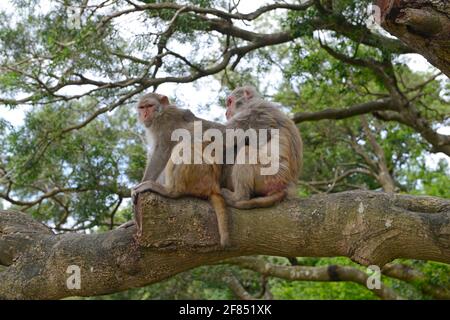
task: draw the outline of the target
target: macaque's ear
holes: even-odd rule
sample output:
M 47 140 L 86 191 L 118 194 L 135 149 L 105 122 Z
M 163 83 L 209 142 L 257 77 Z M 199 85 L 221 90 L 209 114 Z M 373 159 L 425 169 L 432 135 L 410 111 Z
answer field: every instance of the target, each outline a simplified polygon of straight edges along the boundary
M 226 108 L 229 108 L 233 103 L 234 97 L 232 96 L 228 96 L 226 100 Z
M 168 100 L 167 96 L 161 95 L 159 95 L 159 99 L 162 106 L 164 107 L 168 107 L 170 105 L 169 98 Z
M 245 90 L 244 88 L 244 95 L 246 99 L 246 100 L 250 100 L 250 99 L 254 98 L 254 94 L 253 94 L 252 90 L 246 88 Z

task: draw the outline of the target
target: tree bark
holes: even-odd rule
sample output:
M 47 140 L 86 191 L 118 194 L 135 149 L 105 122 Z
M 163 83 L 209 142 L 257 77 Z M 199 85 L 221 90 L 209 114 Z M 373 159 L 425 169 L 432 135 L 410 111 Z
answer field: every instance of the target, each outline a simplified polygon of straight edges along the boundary
M 232 246 L 224 249 L 220 247 L 215 215 L 208 202 L 190 198 L 172 200 L 150 193 L 140 195 L 137 206 L 138 227 L 122 228 L 99 234 L 79 234 L 75 233 L 55 235 L 47 228 L 24 213 L 12 211 L 0 211 L 0 265 L 8 267 L 0 273 L 0 299 L 54 299 L 72 296 L 90 296 L 112 293 L 157 282 L 186 270 L 232 257 L 257 254 L 285 256 L 346 256 L 364 265 L 383 265 L 396 258 L 414 258 L 450 263 L 450 201 L 445 199 L 381 193 L 364 191 L 355 191 L 332 194 L 322 194 L 310 198 L 285 201 L 273 208 L 248 210 L 229 209 Z M 66 284 L 70 275 L 65 271 L 74 264 L 81 269 L 81 288 L 70 290 Z
M 419 0 L 415 1 L 397 0 L 378 0 L 377 4 L 380 8 L 381 13 L 380 22 L 382 27 L 422 55 L 432 64 L 450 77 L 450 4 L 448 1 L 430 0 Z

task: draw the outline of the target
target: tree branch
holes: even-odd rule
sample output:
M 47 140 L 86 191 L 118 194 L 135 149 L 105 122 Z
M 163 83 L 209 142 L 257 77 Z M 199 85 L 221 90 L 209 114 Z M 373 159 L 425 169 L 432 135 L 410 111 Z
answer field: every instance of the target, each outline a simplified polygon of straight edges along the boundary
M 254 257 L 240 257 L 227 260 L 224 262 L 239 266 L 246 269 L 249 269 L 264 275 L 290 280 L 319 281 L 348 281 L 357 283 L 365 287 L 367 286 L 368 275 L 362 271 L 352 267 L 340 266 L 334 265 L 317 267 L 305 266 L 287 266 L 271 264 L 261 259 Z M 391 289 L 381 284 L 379 289 L 373 289 L 373 292 L 382 299 L 402 299 Z
M 302 112 L 296 113 L 293 117 L 293 121 L 297 123 L 308 121 L 314 121 L 326 119 L 343 119 L 372 112 L 390 110 L 395 110 L 390 98 L 386 98 L 355 105 L 344 109 L 333 109 L 331 108 L 316 112 Z
M 430 279 L 427 279 L 426 275 L 420 271 L 409 266 L 402 264 L 390 263 L 383 266 L 382 273 L 390 277 L 409 282 L 420 282 L 420 287 L 422 291 L 426 294 L 431 296 L 437 299 L 443 299 L 450 300 L 450 288 L 446 287 L 439 286 L 434 284 L 430 284 Z
M 377 171 L 376 178 L 382 187 L 385 192 L 396 192 L 395 182 L 389 170 L 388 165 L 385 153 L 382 147 L 378 143 L 367 122 L 365 116 L 361 115 L 360 118 L 364 133 L 365 133 L 366 139 L 369 143 L 373 152 L 376 156 L 376 163 Z

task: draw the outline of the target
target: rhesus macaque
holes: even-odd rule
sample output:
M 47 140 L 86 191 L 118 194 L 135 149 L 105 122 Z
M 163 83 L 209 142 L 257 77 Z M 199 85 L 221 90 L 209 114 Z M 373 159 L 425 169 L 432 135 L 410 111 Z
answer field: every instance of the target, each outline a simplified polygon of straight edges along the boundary
M 287 195 L 295 192 L 298 178 L 302 168 L 302 140 L 298 129 L 293 121 L 273 104 L 264 100 L 253 86 L 237 87 L 226 99 L 226 113 L 227 121 L 226 128 L 247 130 L 248 129 L 278 129 L 279 145 L 279 165 L 276 173 L 267 175 L 261 175 L 261 168 L 267 167 L 258 160 L 257 164 L 233 164 L 231 171 L 230 184 L 221 191 L 227 205 L 241 209 L 247 209 L 259 207 L 268 207 L 284 199 Z M 238 152 L 243 152 L 246 156 L 250 151 L 251 146 L 244 145 Z
M 202 121 L 202 129 L 216 128 L 223 129 L 222 125 L 197 118 L 188 110 L 181 109 L 171 104 L 166 96 L 151 93 L 143 96 L 138 103 L 138 112 L 139 120 L 145 127 L 147 135 L 153 142 L 153 150 L 146 167 L 143 182 L 133 189 L 133 201 L 139 193 L 150 190 L 170 198 L 178 198 L 182 196 L 192 196 L 205 199 L 209 199 L 216 213 L 220 237 L 221 246 L 227 246 L 229 242 L 228 222 L 225 202 L 220 192 L 220 187 L 222 164 L 212 162 L 208 159 L 201 158 L 201 164 L 195 164 L 192 160 L 189 165 L 184 163 L 178 164 L 174 163 L 171 156 L 176 149 L 177 142 L 171 139 L 172 132 L 177 129 L 187 129 L 193 137 L 194 121 Z M 163 185 L 155 181 L 165 168 L 165 184 Z M 201 142 L 203 150 L 211 142 Z M 195 153 L 194 143 L 191 143 L 191 155 Z

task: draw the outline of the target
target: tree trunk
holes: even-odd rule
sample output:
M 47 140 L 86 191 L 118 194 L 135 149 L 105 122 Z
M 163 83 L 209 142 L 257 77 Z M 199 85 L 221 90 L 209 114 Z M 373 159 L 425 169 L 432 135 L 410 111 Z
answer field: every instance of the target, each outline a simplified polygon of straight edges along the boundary
M 376 0 L 381 12 L 380 21 L 382 27 L 422 55 L 432 64 L 450 77 L 450 1 L 428 0 L 418 0 L 414 1 L 398 0 Z
M 309 256 L 313 257 L 346 256 L 364 265 L 383 265 L 396 258 L 409 258 L 440 261 L 450 264 L 450 201 L 432 197 L 420 197 L 363 191 L 318 195 L 310 198 L 285 201 L 273 208 L 248 210 L 230 210 L 231 247 L 223 249 L 218 244 L 219 240 L 214 212 L 208 202 L 190 198 L 172 200 L 150 193 L 141 194 L 137 206 L 139 227 L 122 228 L 99 234 L 80 234 L 74 233 L 55 235 L 47 228 L 24 213 L 12 211 L 0 211 L 0 265 L 8 267 L 0 273 L 0 298 L 13 299 L 53 299 L 71 296 L 89 296 L 111 293 L 160 281 L 182 271 L 228 258 L 245 255 Z M 81 288 L 69 290 L 66 282 L 71 275 L 67 272 L 68 266 L 79 266 L 81 273 Z

